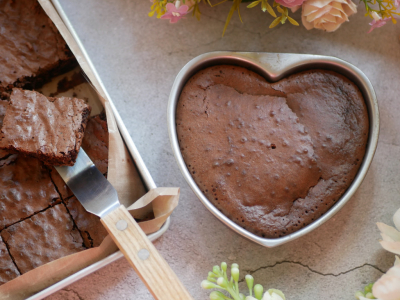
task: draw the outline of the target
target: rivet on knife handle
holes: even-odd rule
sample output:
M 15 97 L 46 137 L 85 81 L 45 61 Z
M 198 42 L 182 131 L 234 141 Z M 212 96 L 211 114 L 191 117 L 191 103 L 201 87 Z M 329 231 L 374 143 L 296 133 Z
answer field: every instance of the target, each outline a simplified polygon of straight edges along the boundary
M 164 260 L 125 207 L 122 204 L 121 206 L 104 216 L 101 221 L 110 234 L 114 241 L 150 291 L 155 299 L 160 300 L 193 300 L 193 299 L 165 260 Z M 120 230 L 118 223 L 122 225 L 121 221 L 125 221 L 127 225 L 125 230 Z

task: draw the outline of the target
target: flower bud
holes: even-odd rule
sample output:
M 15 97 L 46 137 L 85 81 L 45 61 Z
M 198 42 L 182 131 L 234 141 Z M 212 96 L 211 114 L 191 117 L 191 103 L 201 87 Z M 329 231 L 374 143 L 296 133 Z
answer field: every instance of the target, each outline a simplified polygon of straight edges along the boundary
M 226 262 L 222 262 L 221 264 L 221 268 L 223 272 L 226 272 L 227 270 L 227 263 Z
M 217 265 L 213 267 L 213 273 L 217 275 L 218 277 L 221 273 L 221 271 L 219 266 Z
M 231 273 L 231 275 L 234 281 L 237 282 L 238 282 L 239 278 L 239 269 L 237 268 L 232 268 Z
M 207 289 L 218 288 L 220 287 L 215 284 L 207 280 L 203 280 L 201 283 L 201 287 L 204 289 Z
M 260 300 L 262 299 L 263 291 L 263 286 L 259 284 L 256 284 L 254 287 L 254 295 L 256 299 Z
M 254 284 L 254 280 L 253 276 L 252 276 L 248 274 L 245 277 L 246 282 L 250 292 L 250 296 L 252 293 L 253 286 Z
M 233 268 L 239 268 L 239 265 L 237 263 L 233 263 L 231 266 L 231 270 Z
M 367 295 L 367 293 L 372 293 L 372 290 L 373 284 L 371 283 L 369 284 L 366 286 L 365 285 L 364 291 Z
M 211 272 L 208 272 L 208 277 L 217 277 L 215 273 Z
M 225 278 L 221 277 L 219 277 L 217 281 L 217 283 L 220 287 L 225 288 L 228 286 L 228 283 Z
M 355 297 L 356 299 L 360 299 L 360 297 L 364 297 L 365 296 L 363 292 L 359 291 L 356 293 L 355 292 Z
M 210 296 L 210 300 L 225 300 L 225 298 L 223 294 L 221 292 L 217 291 L 212 291 L 214 292 L 211 292 Z

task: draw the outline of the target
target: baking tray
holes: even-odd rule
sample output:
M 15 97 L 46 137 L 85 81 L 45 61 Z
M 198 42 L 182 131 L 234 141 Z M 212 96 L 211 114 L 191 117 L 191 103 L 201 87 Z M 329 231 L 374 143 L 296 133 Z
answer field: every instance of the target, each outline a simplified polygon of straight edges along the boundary
M 238 233 L 252 241 L 267 247 L 274 247 L 296 239 L 312 231 L 324 223 L 339 211 L 353 195 L 361 184 L 371 163 L 378 143 L 379 127 L 379 113 L 376 95 L 370 82 L 363 72 L 350 63 L 334 57 L 317 55 L 255 52 L 211 52 L 198 56 L 185 65 L 176 77 L 170 94 L 168 106 L 168 127 L 170 140 L 173 152 L 181 172 L 192 190 L 201 201 L 219 220 Z M 180 151 L 176 130 L 175 112 L 177 103 L 182 89 L 188 80 L 197 72 L 208 67 L 222 64 L 241 66 L 252 70 L 271 82 L 275 82 L 289 75 L 302 71 L 313 69 L 320 69 L 331 70 L 343 75 L 352 81 L 358 86 L 364 97 L 368 112 L 370 123 L 369 137 L 365 155 L 359 170 L 351 185 L 333 207 L 317 220 L 305 227 L 293 233 L 283 237 L 273 239 L 260 237 L 244 229 L 228 218 L 221 212 L 206 198 L 190 175 Z
M 94 75 L 99 83 L 110 104 L 118 126 L 120 133 L 131 156 L 134 161 L 143 182 L 147 190 L 149 190 L 157 187 L 134 143 L 115 106 L 105 88 L 85 49 L 63 10 L 58 0 L 50 0 L 68 29 L 76 41 Z M 68 277 L 30 297 L 26 300 L 37 300 L 42 299 L 84 277 L 121 258 L 124 256 L 121 251 L 118 251 L 105 258 L 83 269 Z M 170 225 L 170 216 L 161 228 L 156 232 L 147 236 L 152 241 L 156 240 L 164 234 Z

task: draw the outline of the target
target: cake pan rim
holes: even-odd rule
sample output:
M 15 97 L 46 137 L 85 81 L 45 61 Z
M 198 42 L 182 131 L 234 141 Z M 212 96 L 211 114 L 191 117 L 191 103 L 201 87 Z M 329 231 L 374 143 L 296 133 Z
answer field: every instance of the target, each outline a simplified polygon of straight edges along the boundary
M 169 98 L 167 113 L 168 130 L 170 142 L 175 159 L 182 174 L 188 184 L 195 194 L 211 213 L 231 229 L 254 242 L 267 247 L 275 247 L 296 239 L 314 230 L 332 217 L 349 201 L 361 184 L 367 173 L 376 150 L 379 136 L 379 110 L 375 92 L 371 83 L 364 73 L 353 65 L 336 57 L 319 55 L 305 54 L 281 53 L 254 52 L 217 51 L 202 54 L 189 61 L 178 74 L 173 84 Z M 294 73 L 309 69 L 328 69 L 342 74 L 354 82 L 362 92 L 367 106 L 370 124 L 369 137 L 364 158 L 356 176 L 346 191 L 326 213 L 316 220 L 300 230 L 280 238 L 262 238 L 250 232 L 236 224 L 216 208 L 205 196 L 198 187 L 187 168 L 180 150 L 176 130 L 175 118 L 176 106 L 183 86 L 194 73 L 209 66 L 219 64 L 232 64 L 242 66 L 247 65 L 268 80 L 275 81 Z

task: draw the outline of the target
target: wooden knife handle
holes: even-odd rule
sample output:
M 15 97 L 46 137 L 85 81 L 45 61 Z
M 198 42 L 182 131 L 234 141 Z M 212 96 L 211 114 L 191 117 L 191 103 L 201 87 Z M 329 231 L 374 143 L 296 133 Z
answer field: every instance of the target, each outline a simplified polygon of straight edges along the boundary
M 101 221 L 119 248 L 145 284 L 155 299 L 160 300 L 191 300 L 193 299 L 165 260 L 159 253 L 133 218 L 125 207 L 122 205 L 101 219 Z

